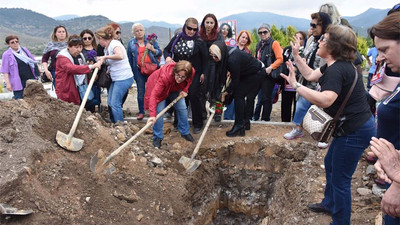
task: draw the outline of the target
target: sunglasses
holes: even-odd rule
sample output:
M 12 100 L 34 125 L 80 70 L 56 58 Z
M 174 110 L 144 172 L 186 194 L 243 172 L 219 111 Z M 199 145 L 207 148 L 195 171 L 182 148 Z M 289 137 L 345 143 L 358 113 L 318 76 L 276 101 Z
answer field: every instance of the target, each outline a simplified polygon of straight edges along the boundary
M 321 42 L 327 42 L 327 39 L 323 36 L 325 35 L 321 35 L 320 39 L 318 40 Z
M 83 40 L 86 41 L 86 40 L 91 41 L 92 39 L 92 37 L 83 37 Z
M 264 35 L 268 34 L 268 31 L 261 31 L 257 33 L 260 35 Z
M 121 31 L 116 31 L 116 34 L 119 35 L 121 34 Z
M 194 28 L 187 26 L 186 28 L 190 31 L 195 31 L 195 33 L 198 29 L 199 28 Z
M 310 27 L 314 28 L 315 29 L 316 28 L 318 24 L 312 23 L 310 23 Z
M 177 73 L 175 73 L 175 77 L 178 79 L 182 79 L 182 80 L 186 79 L 186 76 L 182 76 Z
M 8 43 L 10 44 L 16 44 L 20 42 L 17 40 L 16 41 L 12 41 Z

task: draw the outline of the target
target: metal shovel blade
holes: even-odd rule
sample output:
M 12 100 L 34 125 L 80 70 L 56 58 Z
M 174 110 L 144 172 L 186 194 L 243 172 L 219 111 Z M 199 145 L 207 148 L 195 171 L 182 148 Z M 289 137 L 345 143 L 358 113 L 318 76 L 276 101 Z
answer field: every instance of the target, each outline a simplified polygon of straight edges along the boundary
M 16 208 L 10 206 L 6 204 L 0 204 L 0 211 L 2 215 L 28 215 L 34 212 L 32 211 L 34 210 L 20 210 Z
M 83 146 L 84 140 L 70 136 L 60 131 L 57 131 L 56 138 L 57 143 L 63 148 L 70 151 L 76 152 L 81 150 Z
M 194 172 L 200 165 L 203 162 L 199 160 L 190 160 L 192 159 L 184 156 L 183 156 L 179 159 L 179 163 L 181 163 L 184 167 L 188 173 Z
M 116 170 L 115 166 L 111 163 L 107 165 L 106 164 L 106 158 L 102 150 L 101 149 L 93 155 L 90 161 L 90 170 L 94 173 L 95 173 L 104 169 L 107 172 L 105 173 L 111 174 L 116 171 Z M 100 168 L 97 168 L 98 167 Z

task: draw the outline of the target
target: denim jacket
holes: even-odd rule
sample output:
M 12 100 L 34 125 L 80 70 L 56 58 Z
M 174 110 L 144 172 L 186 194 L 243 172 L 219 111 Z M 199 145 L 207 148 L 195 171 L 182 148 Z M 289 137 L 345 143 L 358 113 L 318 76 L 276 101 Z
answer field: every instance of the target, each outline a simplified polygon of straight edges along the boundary
M 127 52 L 129 63 L 134 74 L 138 74 L 138 67 L 137 63 L 138 59 L 137 60 L 138 54 L 138 43 L 136 38 L 132 38 L 129 42 L 128 44 L 128 48 Z M 160 67 L 159 63 L 156 57 L 157 57 L 161 56 L 162 52 L 162 51 L 159 46 L 157 40 L 153 45 L 154 49 L 155 47 L 156 52 L 154 55 L 153 52 L 149 51 L 148 52 L 151 62 L 157 64 L 158 68 Z M 145 36 L 144 41 L 144 45 L 148 44 L 147 43 L 147 40 Z

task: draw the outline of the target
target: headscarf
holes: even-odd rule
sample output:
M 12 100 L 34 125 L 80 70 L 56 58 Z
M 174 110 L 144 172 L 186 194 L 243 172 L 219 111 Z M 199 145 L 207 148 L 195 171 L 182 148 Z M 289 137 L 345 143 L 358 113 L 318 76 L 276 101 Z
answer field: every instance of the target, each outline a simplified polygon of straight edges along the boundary
M 171 47 L 170 52 L 173 52 L 174 48 L 174 47 L 176 44 L 180 39 L 189 40 L 193 40 L 197 38 L 198 38 L 198 29 L 195 34 L 195 35 L 191 37 L 186 34 L 186 29 L 185 31 L 186 25 L 185 23 L 182 29 L 182 33 L 181 31 L 176 37 Z
M 43 52 L 43 54 L 45 54 L 53 50 L 61 51 L 59 50 L 66 48 L 67 48 L 67 42 L 49 42 Z

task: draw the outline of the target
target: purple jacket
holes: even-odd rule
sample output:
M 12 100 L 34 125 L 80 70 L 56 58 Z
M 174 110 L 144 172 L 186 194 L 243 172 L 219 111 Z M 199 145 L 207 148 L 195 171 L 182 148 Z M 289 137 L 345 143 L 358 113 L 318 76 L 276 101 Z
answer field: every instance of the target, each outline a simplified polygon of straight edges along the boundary
M 8 73 L 9 75 L 9 79 L 12 86 L 13 91 L 19 91 L 23 89 L 19 74 L 17 60 L 16 60 L 14 55 L 12 52 L 11 48 L 10 48 L 2 54 L 2 63 L 0 71 L 2 73 Z M 35 60 L 35 59 L 28 49 L 24 47 L 21 47 L 27 54 L 31 59 Z M 34 69 L 31 68 L 32 72 L 36 79 Z

